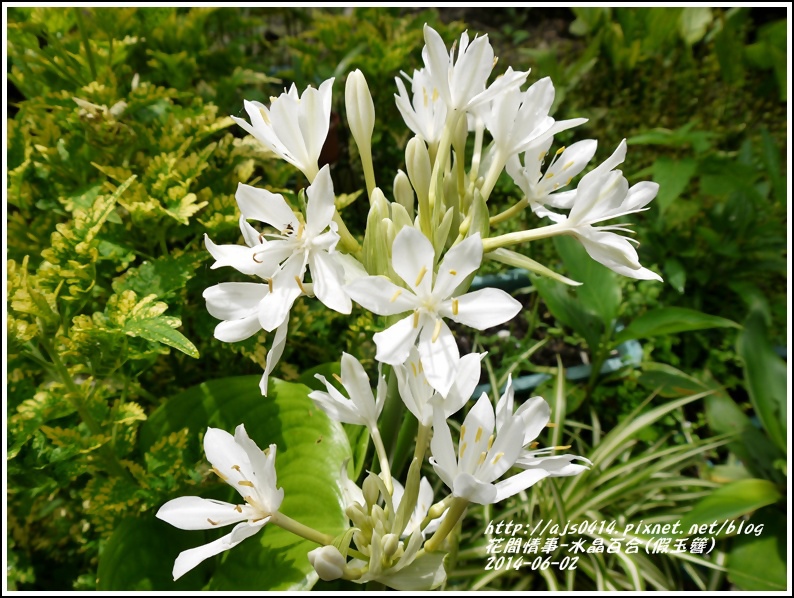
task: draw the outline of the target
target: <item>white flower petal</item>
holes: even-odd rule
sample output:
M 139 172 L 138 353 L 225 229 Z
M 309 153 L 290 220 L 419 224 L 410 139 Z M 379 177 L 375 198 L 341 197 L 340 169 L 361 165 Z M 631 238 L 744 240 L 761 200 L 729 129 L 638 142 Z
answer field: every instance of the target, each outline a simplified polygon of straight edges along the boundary
M 447 253 L 439 266 L 436 281 L 433 287 L 433 296 L 440 300 L 450 297 L 455 289 L 472 273 L 478 269 L 482 261 L 482 241 L 480 235 L 476 233 L 450 249 Z
M 319 172 L 313 182 L 306 190 L 307 197 L 306 234 L 314 238 L 329 226 L 333 218 L 335 208 L 334 199 L 334 191 L 329 166 L 325 165 Z
M 454 337 L 448 326 L 441 318 L 422 315 L 422 331 L 418 348 L 426 379 L 430 385 L 443 395 L 447 395 L 453 383 L 460 359 L 459 351 Z
M 309 396 L 318 408 L 322 410 L 332 419 L 341 423 L 346 423 L 356 425 L 367 425 L 368 422 L 364 415 L 353 401 L 345 397 L 332 385 L 330 384 L 324 376 L 317 374 L 315 377 L 326 385 L 327 392 L 319 391 L 312 391 Z
M 240 283 L 230 282 L 228 283 L 220 283 L 206 289 L 203 294 L 208 312 L 214 317 L 223 320 L 235 320 L 248 317 L 256 313 L 258 304 L 268 292 L 268 285 L 260 283 Z
M 369 311 L 381 315 L 395 315 L 413 310 L 418 303 L 416 298 L 412 292 L 396 285 L 384 276 L 365 276 L 357 279 L 346 285 L 345 290 L 354 301 Z
M 161 506 L 156 515 L 160 519 L 181 530 L 197 530 L 212 529 L 245 520 L 249 517 L 251 509 L 247 504 L 239 506 L 225 502 L 193 496 L 184 496 L 172 500 Z
M 454 301 L 446 301 L 439 310 L 440 314 L 457 322 L 479 330 L 483 330 L 503 323 L 508 321 L 518 314 L 522 307 L 520 303 L 503 290 L 491 288 L 485 288 L 464 295 L 456 299 L 457 303 L 457 313 L 455 313 Z
M 537 469 L 529 469 L 500 482 L 495 485 L 496 493 L 496 502 L 499 502 L 516 494 L 519 492 L 528 488 L 549 475 L 548 471 Z
M 454 382 L 447 396 L 443 401 L 444 414 L 448 417 L 459 411 L 471 398 L 480 378 L 481 372 L 481 361 L 485 354 L 471 353 L 461 357 L 457 370 Z
M 237 490 L 244 497 L 248 492 L 246 487 L 238 485 L 238 480 L 252 480 L 254 476 L 253 468 L 244 449 L 236 443 L 233 436 L 224 430 L 209 427 L 204 438 L 204 449 L 207 459 L 216 470 L 224 476 L 224 480 Z
M 281 195 L 272 193 L 265 189 L 256 188 L 239 182 L 235 197 L 239 208 L 244 218 L 257 220 L 268 224 L 279 231 L 284 231 L 289 224 L 294 228 L 298 228 L 299 222 L 295 214 Z
M 376 358 L 380 362 L 392 365 L 398 365 L 404 362 L 408 356 L 411 348 L 414 344 L 419 333 L 420 329 L 414 326 L 414 315 L 412 314 L 383 331 L 373 335 L 373 339 L 376 344 L 377 349 Z
M 255 311 L 254 314 L 243 318 L 221 322 L 214 328 L 214 337 L 223 342 L 238 342 L 249 338 L 262 329 L 258 317 Z
M 436 471 L 448 487 L 452 489 L 455 474 L 458 468 L 457 460 L 450 431 L 443 412 L 440 408 L 435 408 L 433 418 L 433 435 L 431 441 L 431 452 L 432 456 L 431 463 Z
M 431 242 L 419 231 L 411 227 L 405 227 L 396 235 L 392 248 L 392 265 L 394 270 L 404 281 L 408 286 L 421 296 L 429 295 L 433 280 L 435 254 Z
M 179 554 L 174 564 L 172 573 L 175 581 L 205 560 L 209 558 L 234 547 L 243 540 L 253 535 L 261 529 L 264 522 L 260 524 L 250 524 L 245 522 L 238 525 L 231 533 L 205 545 L 184 551 Z
M 266 331 L 271 331 L 278 327 L 287 317 L 294 301 L 303 293 L 297 281 L 303 282 L 306 264 L 303 253 L 295 253 L 286 260 L 279 271 L 273 275 L 272 280 L 273 290 L 259 303 L 259 319 L 262 326 Z
M 277 511 L 281 504 L 284 494 L 284 489 L 277 489 L 277 482 L 275 466 L 275 461 L 277 448 L 276 444 L 270 444 L 266 452 L 261 450 L 257 444 L 249 437 L 242 423 L 236 428 L 234 438 L 236 443 L 244 449 L 252 466 L 255 478 L 251 480 L 255 485 L 254 489 L 259 497 L 257 501 L 260 507 L 271 513 Z
M 277 328 L 272 345 L 267 354 L 266 359 L 266 367 L 260 382 L 260 389 L 263 396 L 267 396 L 268 388 L 268 379 L 270 375 L 279 361 L 283 353 L 285 347 L 289 321 L 289 317 L 285 317 L 281 324 Z
M 336 261 L 334 255 L 321 251 L 315 251 L 310 254 L 309 260 L 313 283 L 313 289 L 316 296 L 324 305 L 340 313 L 349 314 L 352 309 L 352 301 L 343 288 L 344 280 L 344 270 L 341 264 Z
M 532 397 L 525 402 L 515 411 L 515 417 L 521 417 L 524 422 L 524 437 L 522 446 L 525 446 L 538 437 L 545 427 L 549 420 L 551 412 L 549 404 L 541 397 Z
M 277 267 L 278 263 L 263 262 L 260 258 L 258 263 L 254 258 L 265 246 L 250 247 L 229 244 L 217 245 L 205 234 L 205 245 L 208 251 L 216 261 L 210 268 L 214 269 L 226 266 L 231 266 L 243 274 L 259 276 L 263 278 L 270 277 Z
M 456 477 L 454 483 L 453 495 L 460 498 L 464 498 L 469 501 L 474 503 L 483 505 L 492 504 L 498 501 L 496 488 L 493 484 L 481 482 L 472 475 L 467 473 L 459 473 Z

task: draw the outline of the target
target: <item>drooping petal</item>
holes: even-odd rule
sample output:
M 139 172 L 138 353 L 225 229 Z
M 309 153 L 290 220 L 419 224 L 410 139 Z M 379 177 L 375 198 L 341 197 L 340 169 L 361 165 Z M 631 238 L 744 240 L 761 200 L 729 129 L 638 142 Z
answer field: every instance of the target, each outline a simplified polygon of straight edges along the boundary
M 346 285 L 345 290 L 354 301 L 366 309 L 379 315 L 395 315 L 413 310 L 417 306 L 418 301 L 412 292 L 396 285 L 384 276 L 363 276 Z
M 331 254 L 321 251 L 315 251 L 310 254 L 309 261 L 313 283 L 313 289 L 316 296 L 324 305 L 340 313 L 349 314 L 352 309 L 352 302 L 349 295 L 344 291 L 344 270 L 341 264 L 336 261 Z
M 513 318 L 522 308 L 521 304 L 504 291 L 492 288 L 485 288 L 464 295 L 451 301 L 446 301 L 439 309 L 439 314 L 452 320 L 479 330 L 483 330 L 506 322 Z
M 439 266 L 436 281 L 433 287 L 433 296 L 439 300 L 443 300 L 451 296 L 454 290 L 473 272 L 478 269 L 482 261 L 482 241 L 480 235 L 476 233 L 450 249 L 447 253 Z
M 244 522 L 239 524 L 231 533 L 205 545 L 201 546 L 181 552 L 175 561 L 172 573 L 175 581 L 205 560 L 232 548 L 248 537 L 252 536 L 261 529 L 265 522 L 261 522 L 258 524 L 251 524 Z
M 412 314 L 383 331 L 373 335 L 373 339 L 376 344 L 377 349 L 376 358 L 380 362 L 392 365 L 398 365 L 404 362 L 407 358 L 411 348 L 414 344 L 421 329 L 414 325 L 414 315 Z
M 289 317 L 285 317 L 282 323 L 278 326 L 271 346 L 266 357 L 266 367 L 260 382 L 260 390 L 263 396 L 267 397 L 268 387 L 268 379 L 270 375 L 279 361 L 283 353 L 285 347 L 289 321 Z
M 256 256 L 265 246 L 249 247 L 229 244 L 217 245 L 205 234 L 205 246 L 216 262 L 210 267 L 214 269 L 226 266 L 230 266 L 242 273 L 248 275 L 255 275 L 264 278 L 270 277 L 277 268 L 279 263 L 265 262 Z
M 213 333 L 215 338 L 223 342 L 238 342 L 249 338 L 262 329 L 256 311 L 251 315 L 243 318 L 221 322 L 215 328 Z
M 248 519 L 252 510 L 248 505 L 236 505 L 220 501 L 192 496 L 184 496 L 172 500 L 161 506 L 156 515 L 160 519 L 181 530 L 195 530 L 212 529 L 216 527 L 220 527 Z
M 367 425 L 368 421 L 363 413 L 360 412 L 356 404 L 351 400 L 345 397 L 331 384 L 327 380 L 324 376 L 316 373 L 316 378 L 326 385 L 327 392 L 319 391 L 312 391 L 309 396 L 318 408 L 322 410 L 332 419 L 341 423 L 346 423 L 356 425 Z
M 219 284 L 209 287 L 203 292 L 203 296 L 206 301 L 207 310 L 213 317 L 224 320 L 235 320 L 255 314 L 259 303 L 268 292 L 268 285 L 260 283 L 243 283 L 229 282 Z
M 550 477 L 565 477 L 579 474 L 588 469 L 592 464 L 590 461 L 583 457 L 572 455 L 559 455 L 536 458 L 530 453 L 526 453 L 517 459 L 515 465 L 519 467 L 538 469 L 542 469 L 548 472 Z M 574 461 L 580 461 L 583 463 L 577 463 Z
M 426 379 L 430 385 L 443 395 L 447 395 L 453 383 L 460 359 L 459 351 L 454 337 L 448 326 L 440 317 L 423 314 L 422 319 L 422 330 L 418 347 Z
M 442 479 L 447 486 L 452 489 L 458 466 L 451 435 L 443 410 L 435 408 L 433 418 L 433 435 L 431 441 L 431 451 L 432 457 L 430 461 L 436 472 Z
M 239 182 L 235 197 L 239 208 L 244 218 L 257 220 L 268 224 L 279 231 L 283 231 L 290 225 L 294 228 L 298 228 L 299 222 L 295 214 L 284 199 L 282 195 L 273 193 L 267 190 L 246 185 Z
M 434 249 L 430 241 L 419 231 L 411 227 L 405 227 L 396 235 L 392 248 L 392 265 L 394 270 L 417 295 L 421 297 L 430 295 L 433 280 L 434 262 Z
M 456 477 L 454 483 L 453 495 L 462 498 L 474 503 L 484 505 L 491 504 L 498 502 L 497 495 L 497 488 L 492 484 L 482 482 L 469 473 L 459 473 Z
M 516 494 L 519 492 L 528 488 L 549 475 L 548 471 L 537 469 L 528 469 L 507 479 L 495 484 L 496 498 L 495 502 L 499 502 Z
M 375 397 L 373 395 L 368 375 L 359 361 L 350 354 L 343 352 L 341 363 L 341 374 L 342 382 L 356 408 L 362 415 L 369 425 L 377 425 L 378 413 L 376 413 Z
M 306 193 L 308 198 L 306 210 L 306 234 L 311 237 L 315 237 L 328 227 L 332 220 L 335 211 L 334 192 L 329 166 L 325 165 L 319 172 L 311 185 L 307 188 Z
M 454 382 L 446 398 L 443 399 L 443 406 L 445 414 L 448 417 L 459 411 L 468 401 L 471 397 L 479 381 L 481 373 L 481 361 L 485 354 L 471 353 L 461 357 Z
M 541 397 L 533 397 L 524 402 L 515 413 L 515 417 L 520 417 L 524 422 L 524 437 L 522 446 L 525 446 L 539 436 L 549 421 L 551 412 L 549 404 Z
M 268 331 L 272 331 L 281 324 L 288 315 L 293 303 L 302 294 L 301 285 L 305 274 L 306 261 L 303 253 L 295 253 L 286 260 L 279 271 L 274 274 L 272 278 L 273 290 L 259 303 L 259 319 L 263 328 Z

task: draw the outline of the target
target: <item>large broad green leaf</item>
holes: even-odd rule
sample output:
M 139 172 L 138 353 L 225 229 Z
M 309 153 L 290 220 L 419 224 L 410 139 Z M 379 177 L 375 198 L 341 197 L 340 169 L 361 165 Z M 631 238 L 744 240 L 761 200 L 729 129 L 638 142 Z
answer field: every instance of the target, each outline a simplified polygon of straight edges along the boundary
M 704 383 L 673 367 L 662 363 L 650 362 L 642 365 L 643 370 L 639 380 L 640 384 L 652 390 L 658 390 L 661 396 L 670 398 L 686 396 L 709 389 Z
M 206 564 L 201 565 L 174 582 L 171 573 L 173 562 L 178 553 L 208 541 L 201 532 L 189 532 L 174 528 L 149 514 L 146 518 L 124 520 L 115 530 L 101 552 L 97 576 L 97 589 L 101 591 L 186 591 L 199 589 L 206 583 L 210 567 Z
M 757 479 L 745 479 L 727 484 L 719 488 L 698 503 L 684 518 L 681 523 L 684 534 L 693 525 L 711 524 L 716 522 L 722 535 L 729 535 L 737 530 L 730 528 L 730 522 L 748 513 L 778 502 L 782 497 L 775 484 L 767 480 Z
M 653 178 L 660 186 L 655 202 L 660 215 L 684 192 L 697 169 L 697 161 L 692 158 L 674 159 L 667 157 L 660 157 L 653 163 Z
M 727 563 L 729 580 L 741 589 L 751 591 L 785 591 L 787 587 L 787 576 L 786 531 L 789 527 L 785 515 L 771 507 L 755 513 L 745 525 L 752 524 L 755 528 L 752 533 L 739 535 L 734 539 Z
M 113 290 L 117 293 L 121 293 L 125 290 L 131 290 L 140 296 L 156 295 L 158 299 L 164 299 L 170 297 L 174 292 L 184 288 L 185 284 L 196 274 L 199 266 L 206 260 L 207 256 L 205 252 L 188 253 L 175 257 L 169 255 L 150 261 L 146 261 L 136 268 L 132 268 L 113 282 Z
M 278 484 L 286 493 L 280 511 L 299 522 L 334 536 L 344 530 L 346 523 L 341 492 L 337 483 L 342 465 L 351 456 L 348 440 L 340 424 L 331 420 L 308 399 L 309 388 L 303 385 L 271 379 L 267 398 L 260 395 L 258 375 L 214 380 L 189 389 L 172 398 L 151 415 L 140 431 L 141 446 L 144 451 L 160 438 L 183 428 L 188 428 L 195 443 L 194 450 L 200 456 L 199 439 L 208 426 L 221 428 L 231 432 L 242 422 L 253 440 L 262 448 L 274 442 L 277 446 L 276 465 Z M 262 532 L 222 556 L 209 582 L 209 588 L 217 590 L 294 590 L 310 588 L 316 580 L 316 574 L 305 556 L 315 545 L 269 524 Z M 135 547 L 129 547 L 129 558 L 135 558 Z M 205 541 L 197 534 L 195 546 Z M 171 560 L 179 553 L 174 549 Z
M 717 327 L 740 327 L 734 321 L 711 315 L 695 310 L 677 307 L 666 307 L 649 311 L 632 321 L 629 326 L 620 332 L 615 340 L 616 343 L 624 342 L 628 340 L 699 330 Z
M 757 415 L 773 441 L 782 451 L 786 452 L 787 382 L 787 374 L 786 365 L 775 352 L 767 338 L 763 312 L 755 308 L 746 321 L 744 330 L 738 340 L 737 349 L 745 365 L 745 383 Z

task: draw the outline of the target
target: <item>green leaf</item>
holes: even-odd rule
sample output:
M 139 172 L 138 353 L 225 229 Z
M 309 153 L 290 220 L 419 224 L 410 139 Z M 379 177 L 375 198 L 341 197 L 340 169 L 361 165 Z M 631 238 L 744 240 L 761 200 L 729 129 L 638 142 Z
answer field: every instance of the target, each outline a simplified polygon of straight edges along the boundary
M 126 290 L 131 290 L 140 296 L 155 294 L 159 300 L 169 297 L 176 291 L 183 288 L 187 282 L 196 274 L 198 267 L 208 258 L 204 251 L 197 253 L 187 253 L 177 257 L 165 256 L 150 262 L 145 262 L 136 268 L 130 269 L 122 276 L 113 281 L 113 290 L 117 293 L 121 293 Z
M 198 438 L 210 425 L 230 431 L 243 422 L 249 435 L 262 447 L 274 442 L 278 448 L 276 463 L 278 486 L 284 488 L 285 496 L 280 511 L 302 523 L 334 537 L 342 532 L 346 525 L 341 492 L 337 485 L 342 465 L 351 455 L 344 429 L 312 404 L 308 396 L 310 389 L 301 384 L 289 383 L 271 378 L 267 398 L 260 395 L 258 375 L 214 380 L 189 389 L 172 398 L 150 416 L 140 429 L 141 444 L 144 451 L 162 437 L 186 427 L 190 433 L 198 457 Z M 215 571 L 208 586 L 214 590 L 297 590 L 310 588 L 316 580 L 316 574 L 305 556 L 315 545 L 274 526 L 266 526 L 265 530 L 224 556 Z M 196 538 L 196 546 L 203 541 Z
M 128 336 L 144 338 L 149 341 L 162 343 L 175 348 L 192 357 L 199 358 L 199 353 L 195 346 L 183 335 L 175 329 L 181 325 L 181 321 L 177 318 L 163 315 L 168 306 L 163 302 L 156 302 L 156 295 L 152 294 L 138 301 L 135 292 L 126 289 L 121 294 L 112 296 L 109 300 L 106 312 L 110 321 L 120 327 Z
M 763 531 L 758 535 L 740 535 L 734 540 L 727 562 L 729 580 L 741 589 L 751 591 L 785 591 L 787 587 L 787 565 L 786 530 L 790 527 L 785 517 L 774 509 L 768 508 L 757 513 L 747 522 L 759 527 L 763 525 Z
M 720 525 L 727 520 L 732 520 L 768 505 L 778 502 L 782 497 L 775 484 L 767 480 L 759 479 L 746 479 L 730 483 L 717 489 L 710 495 L 696 504 L 694 508 L 683 518 L 681 525 L 684 533 L 693 525 L 711 524 L 716 521 Z M 722 535 L 728 535 L 731 531 L 726 524 Z
M 653 180 L 659 184 L 659 191 L 655 201 L 660 215 L 666 211 L 675 200 L 679 198 L 688 186 L 697 169 L 697 161 L 691 158 L 685 158 L 676 160 L 668 157 L 660 157 L 653 163 Z
M 585 310 L 581 302 L 571 295 L 569 287 L 545 277 L 531 276 L 533 284 L 549 310 L 559 322 L 573 330 L 584 338 L 591 350 L 595 351 L 604 332 L 603 323 L 594 313 Z
M 629 340 L 712 328 L 719 327 L 733 327 L 737 328 L 741 326 L 730 320 L 691 309 L 676 307 L 666 307 L 649 311 L 637 318 L 627 327 L 618 334 L 614 342 L 619 343 Z
M 101 591 L 135 590 L 144 591 L 158 590 L 185 591 L 200 589 L 206 583 L 209 566 L 204 563 L 174 582 L 171 573 L 175 556 L 180 552 L 194 547 L 202 542 L 201 534 L 180 530 L 150 516 L 140 519 L 126 519 L 119 524 L 105 545 L 99 559 L 97 578 L 97 589 Z
M 782 450 L 786 452 L 787 383 L 787 374 L 786 365 L 775 352 L 767 337 L 763 313 L 760 309 L 753 309 L 745 322 L 744 330 L 737 340 L 737 351 L 745 364 L 745 383 L 755 411 L 773 442 Z
M 665 261 L 664 266 L 665 280 L 680 294 L 684 294 L 686 283 L 686 270 L 679 260 L 674 258 L 670 258 Z
M 649 362 L 642 365 L 643 370 L 638 382 L 647 388 L 654 390 L 658 389 L 661 396 L 669 398 L 682 397 L 709 389 L 704 383 L 673 367 L 662 363 Z

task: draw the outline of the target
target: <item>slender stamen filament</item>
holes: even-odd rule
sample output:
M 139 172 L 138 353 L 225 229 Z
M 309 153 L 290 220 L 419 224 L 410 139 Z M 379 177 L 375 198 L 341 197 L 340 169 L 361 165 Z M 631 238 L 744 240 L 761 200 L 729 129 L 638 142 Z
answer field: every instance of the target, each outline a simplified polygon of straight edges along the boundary
M 268 285 L 269 291 L 271 294 L 273 291 L 273 282 L 272 278 L 267 278 L 265 279 Z
M 402 289 L 397 289 L 399 290 L 396 290 L 392 297 L 390 299 L 390 303 L 392 303 L 396 301 L 398 297 L 402 294 Z
M 336 379 L 339 383 L 343 385 L 343 382 L 341 378 L 338 374 L 334 373 L 332 374 L 335 380 Z
M 207 521 L 212 525 L 218 525 L 219 522 L 213 520 L 209 518 L 207 518 Z
M 308 293 L 303 285 L 303 283 L 300 278 L 296 275 L 294 278 L 297 284 L 301 291 L 304 295 L 308 295 Z
M 418 311 L 414 311 L 413 322 L 413 328 L 418 328 L 420 316 L 419 315 L 419 311 L 417 310 Z
M 251 481 L 245 480 L 237 481 L 238 485 L 249 487 L 254 487 L 254 485 Z

